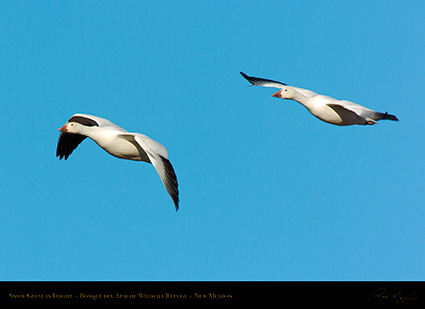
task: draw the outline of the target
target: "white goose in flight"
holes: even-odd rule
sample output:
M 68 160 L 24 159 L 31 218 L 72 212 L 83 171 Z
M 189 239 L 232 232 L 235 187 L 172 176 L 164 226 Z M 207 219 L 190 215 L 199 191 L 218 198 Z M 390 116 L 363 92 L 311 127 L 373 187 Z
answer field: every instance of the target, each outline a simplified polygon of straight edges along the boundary
M 176 211 L 179 209 L 179 195 L 177 179 L 173 168 L 168 158 L 168 153 L 166 148 L 162 145 L 144 134 L 129 132 L 106 119 L 100 117 L 78 113 L 73 115 L 59 131 L 61 131 L 58 142 L 56 154 L 60 159 L 68 157 L 87 136 L 98 144 L 102 148 L 110 154 L 118 158 L 152 163 L 175 205 Z
M 378 120 L 386 119 L 398 121 L 396 116 L 385 113 L 380 113 L 350 101 L 336 99 L 329 96 L 320 95 L 310 90 L 286 85 L 286 84 L 272 80 L 248 76 L 242 72 L 239 73 L 253 85 L 250 86 L 259 86 L 276 88 L 281 89 L 271 96 L 284 99 L 295 100 L 307 108 L 312 115 L 325 122 L 336 125 L 342 126 L 355 125 L 371 125 L 376 124 Z

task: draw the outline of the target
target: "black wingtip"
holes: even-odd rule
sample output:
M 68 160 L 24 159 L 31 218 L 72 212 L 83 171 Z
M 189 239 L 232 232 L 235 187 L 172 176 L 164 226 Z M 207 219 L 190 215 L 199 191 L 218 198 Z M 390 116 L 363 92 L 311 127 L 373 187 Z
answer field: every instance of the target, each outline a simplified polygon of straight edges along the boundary
M 161 156 L 160 156 L 163 162 L 166 176 L 163 182 L 168 192 L 174 203 L 177 212 L 179 209 L 179 194 L 177 178 L 174 170 L 169 160 Z
M 176 186 L 177 193 L 173 195 L 170 194 L 175 206 L 176 212 L 180 211 L 179 210 L 179 193 L 177 188 Z M 178 184 L 177 185 L 178 187 Z
M 73 134 L 62 132 L 59 136 L 57 148 L 56 153 L 56 157 L 57 155 L 61 161 L 63 157 L 66 161 L 69 156 L 78 146 L 78 145 L 87 137 L 79 134 Z
M 251 77 L 240 71 L 240 74 L 247 80 L 251 83 L 251 84 L 246 87 L 254 86 L 255 84 Z
M 251 81 L 249 76 L 244 73 L 240 71 L 240 74 L 251 83 L 253 82 Z
M 248 86 L 262 86 L 266 83 L 275 83 L 284 86 L 286 86 L 286 84 L 284 83 L 269 79 L 261 78 L 257 77 L 249 76 L 244 73 L 240 71 L 240 74 L 252 84 Z
M 176 186 L 177 193 L 173 195 L 170 194 L 175 206 L 176 212 L 180 211 L 179 210 L 179 195 L 178 197 L 179 193 L 177 188 Z

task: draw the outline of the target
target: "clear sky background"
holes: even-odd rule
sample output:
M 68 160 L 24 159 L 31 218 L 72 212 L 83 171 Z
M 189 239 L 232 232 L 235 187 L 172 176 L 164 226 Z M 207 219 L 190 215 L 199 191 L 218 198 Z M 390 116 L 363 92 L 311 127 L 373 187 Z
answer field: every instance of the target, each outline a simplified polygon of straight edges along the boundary
M 425 194 L 424 91 L 425 1 L 188 1 L 0 1 L 0 131 L 1 135 L 0 280 L 425 280 Z M 179 182 L 181 209 L 177 211 L 151 164 L 115 159 L 87 138 L 66 161 L 54 157 L 60 128 L 75 112 L 101 115 L 130 131 L 143 133 L 166 145 Z M 239 71 L 305 88 L 396 115 L 400 122 L 382 121 L 374 126 L 338 127 L 319 121 L 297 102 L 272 98 L 273 88 L 250 87 Z

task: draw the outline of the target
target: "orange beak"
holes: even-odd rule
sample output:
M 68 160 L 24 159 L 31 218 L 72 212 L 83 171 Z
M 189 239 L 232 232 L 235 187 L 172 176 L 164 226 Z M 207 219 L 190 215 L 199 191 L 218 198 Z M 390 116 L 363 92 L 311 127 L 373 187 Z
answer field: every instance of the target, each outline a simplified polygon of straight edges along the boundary
M 279 90 L 279 91 L 273 94 L 272 96 L 274 97 L 281 98 L 282 97 L 281 92 L 283 90 Z
M 58 131 L 65 132 L 67 131 L 67 124 L 64 125 L 64 126 L 58 129 Z

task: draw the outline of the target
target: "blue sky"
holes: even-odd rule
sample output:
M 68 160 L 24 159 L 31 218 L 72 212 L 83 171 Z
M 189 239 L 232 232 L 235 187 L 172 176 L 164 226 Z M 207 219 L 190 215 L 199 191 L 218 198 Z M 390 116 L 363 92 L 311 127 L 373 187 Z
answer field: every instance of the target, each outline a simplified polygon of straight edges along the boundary
M 0 130 L 2 139 L 0 188 L 2 201 L 0 209 L 0 280 L 425 280 L 425 209 L 423 97 L 425 5 L 424 1 L 260 1 L 1 1 L 0 6 Z M 107 118 L 130 131 L 144 133 L 165 145 L 178 177 L 181 203 L 178 213 L 151 165 L 112 157 L 87 138 L 65 162 L 54 157 L 60 127 L 77 111 Z M 382 121 L 376 126 L 339 127 L 320 122 L 298 103 L 271 97 L 274 89 L 247 86 L 239 71 L 305 88 L 396 115 L 400 122 Z

